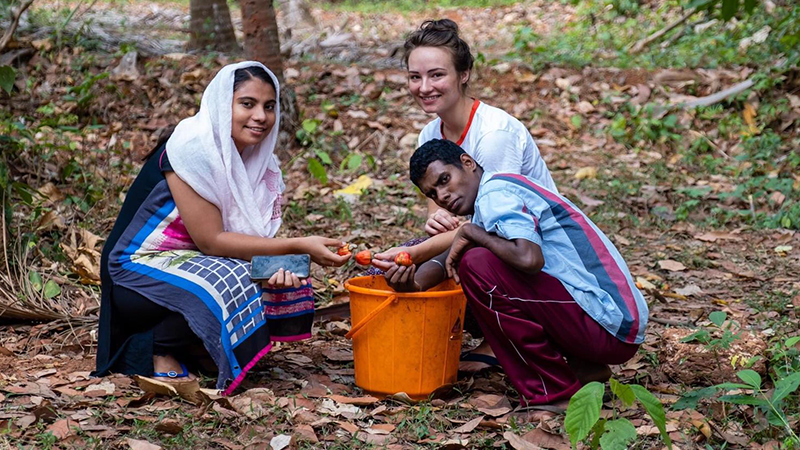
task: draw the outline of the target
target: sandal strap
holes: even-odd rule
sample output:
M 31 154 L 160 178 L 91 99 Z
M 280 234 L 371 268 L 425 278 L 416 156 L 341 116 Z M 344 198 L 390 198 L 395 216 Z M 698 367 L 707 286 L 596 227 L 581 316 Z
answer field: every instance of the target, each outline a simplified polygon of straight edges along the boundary
M 179 363 L 182 369 L 182 373 L 177 373 L 176 371 L 162 372 L 154 372 L 152 376 L 158 377 L 177 378 L 181 378 L 188 377 L 189 373 L 184 363 L 180 362 Z

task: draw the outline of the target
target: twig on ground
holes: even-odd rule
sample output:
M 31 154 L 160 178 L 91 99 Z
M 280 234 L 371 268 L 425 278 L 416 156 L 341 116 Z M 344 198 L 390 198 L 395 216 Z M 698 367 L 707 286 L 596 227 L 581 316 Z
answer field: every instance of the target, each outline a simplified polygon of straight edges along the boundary
M 629 49 L 632 54 L 638 53 L 641 51 L 653 42 L 659 39 L 667 33 L 687 20 L 699 10 L 695 7 L 688 10 L 680 17 L 660 30 L 637 42 Z
M 665 319 L 657 317 L 651 316 L 649 320 L 655 323 L 659 323 L 659 324 L 679 327 L 690 328 L 697 328 L 694 324 L 690 322 L 685 322 L 669 319 Z
M 697 107 L 704 107 L 712 105 L 726 99 L 727 98 L 736 95 L 753 86 L 755 81 L 751 78 L 732 87 L 707 96 L 698 98 L 689 102 L 678 105 L 684 109 L 689 109 Z
M 19 6 L 16 12 L 12 13 L 12 22 L 9 28 L 5 32 L 0 40 L 0 53 L 4 50 L 11 40 L 11 39 L 19 24 L 20 19 L 23 13 L 30 7 L 34 0 L 27 0 Z

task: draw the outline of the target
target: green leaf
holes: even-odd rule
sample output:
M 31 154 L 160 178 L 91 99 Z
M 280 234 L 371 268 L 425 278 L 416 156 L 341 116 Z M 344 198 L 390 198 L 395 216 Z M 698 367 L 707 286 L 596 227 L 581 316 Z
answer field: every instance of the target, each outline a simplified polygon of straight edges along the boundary
M 691 391 L 685 394 L 676 402 L 672 405 L 672 409 L 678 411 L 686 409 L 696 409 L 700 400 L 713 396 L 718 391 L 718 387 L 714 386 Z
M 566 413 L 564 425 L 573 447 L 575 447 L 577 442 L 583 440 L 588 434 L 600 417 L 600 413 L 605 386 L 598 382 L 590 382 L 584 386 L 571 397 Z
M 347 169 L 348 171 L 352 171 L 358 168 L 361 164 L 363 160 L 362 156 L 359 154 L 352 154 L 348 155 L 347 162 Z
M 719 398 L 720 401 L 730 403 L 744 405 L 752 405 L 757 406 L 766 405 L 767 401 L 764 399 L 758 398 L 751 395 L 743 394 L 738 394 L 734 395 L 726 395 Z
M 716 325 L 716 326 L 721 328 L 725 321 L 727 317 L 727 313 L 722 311 L 715 311 L 709 314 L 709 320 Z
M 328 180 L 327 176 L 327 172 L 322 164 L 318 159 L 314 158 L 310 158 L 308 161 L 308 170 L 310 174 L 323 184 L 327 184 Z
M 746 369 L 740 371 L 736 373 L 737 377 L 741 379 L 745 383 L 749 385 L 752 389 L 757 390 L 761 389 L 761 384 L 762 380 L 760 375 L 756 372 L 750 369 Z
M 576 129 L 580 129 L 582 124 L 582 117 L 579 115 L 574 115 L 572 116 L 571 116 L 570 120 L 572 124 Z
M 29 271 L 28 276 L 29 282 L 30 280 L 31 285 L 36 292 L 40 292 L 43 287 L 43 281 L 41 276 L 38 272 L 34 271 Z
M 610 386 L 611 390 L 623 403 L 627 407 L 631 406 L 636 399 L 632 389 L 627 385 L 619 382 L 611 377 L 610 382 Z
M 791 338 L 787 339 L 784 345 L 787 348 L 791 348 L 795 346 L 799 341 L 800 343 L 800 336 L 796 336 Z
M 644 407 L 650 417 L 658 428 L 664 441 L 669 449 L 672 450 L 672 443 L 666 431 L 666 418 L 663 406 L 659 400 L 643 386 L 637 385 L 630 385 L 636 397 Z
M 797 372 L 779 380 L 775 384 L 775 389 L 772 398 L 773 404 L 776 404 L 792 393 L 800 387 L 800 372 Z
M 49 280 L 45 283 L 44 290 L 44 295 L 46 299 L 50 299 L 60 294 L 61 290 L 60 286 L 53 280 Z
M 757 0 L 744 0 L 744 11 L 749 14 L 754 10 L 757 4 Z
M 713 386 L 719 389 L 729 390 L 742 389 L 752 389 L 752 386 L 744 384 L 736 383 L 722 383 L 717 385 Z
M 605 427 L 606 419 L 600 418 L 592 429 L 592 439 L 590 443 L 590 449 L 595 450 L 600 446 L 600 439 L 603 435 L 605 431 Z
M 309 134 L 314 134 L 316 131 L 320 122 L 318 120 L 314 119 L 305 119 L 302 123 L 302 128 Z
M 603 450 L 627 450 L 629 442 L 636 438 L 637 434 L 636 430 L 629 420 L 623 418 L 621 419 L 611 420 L 606 423 L 606 431 L 600 439 L 600 445 Z
M 739 0 L 722 0 L 721 15 L 722 19 L 726 21 L 731 19 L 735 15 L 739 8 Z
M 322 163 L 326 165 L 330 165 L 332 164 L 332 160 L 328 153 L 322 150 L 316 149 L 315 148 L 315 153 Z
M 9 95 L 14 85 L 14 82 L 16 77 L 16 73 L 12 66 L 5 65 L 0 67 L 0 87 Z

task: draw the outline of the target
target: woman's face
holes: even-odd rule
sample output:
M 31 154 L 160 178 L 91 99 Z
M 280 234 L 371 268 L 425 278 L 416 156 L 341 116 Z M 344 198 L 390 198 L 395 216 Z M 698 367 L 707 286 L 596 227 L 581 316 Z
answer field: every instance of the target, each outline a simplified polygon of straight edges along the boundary
M 451 54 L 446 48 L 438 47 L 418 47 L 409 54 L 408 65 L 408 80 L 410 92 L 419 106 L 427 113 L 435 113 L 440 115 L 456 105 L 463 95 L 462 85 L 469 79 L 469 72 L 458 73 L 455 68 Z
M 267 83 L 257 78 L 252 78 L 239 85 L 238 89 L 234 91 L 232 109 L 232 126 L 231 135 L 240 154 L 248 146 L 258 144 L 268 135 L 276 120 L 275 110 L 276 102 L 276 93 L 273 87 Z

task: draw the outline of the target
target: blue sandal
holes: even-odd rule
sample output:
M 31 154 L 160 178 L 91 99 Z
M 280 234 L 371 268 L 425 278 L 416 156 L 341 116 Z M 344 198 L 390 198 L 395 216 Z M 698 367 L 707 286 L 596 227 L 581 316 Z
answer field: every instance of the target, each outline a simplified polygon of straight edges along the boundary
M 189 377 L 189 372 L 186 366 L 181 362 L 179 362 L 183 373 L 177 373 L 176 371 L 162 372 L 154 372 L 153 375 L 155 377 L 180 378 Z

